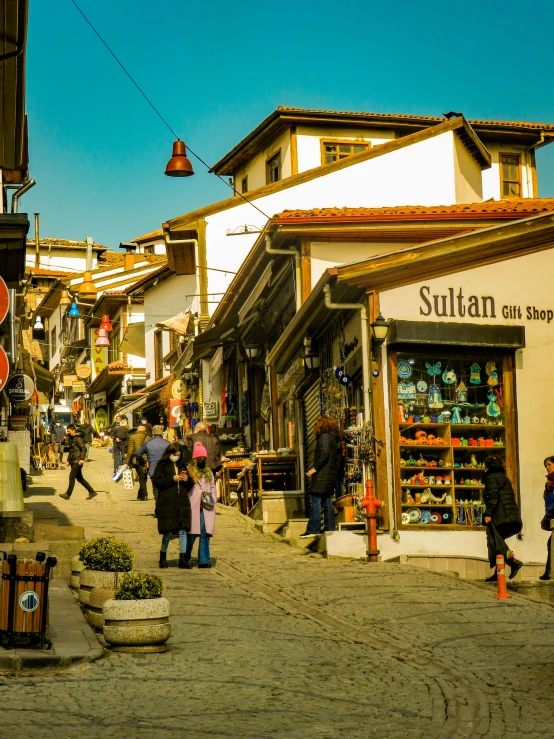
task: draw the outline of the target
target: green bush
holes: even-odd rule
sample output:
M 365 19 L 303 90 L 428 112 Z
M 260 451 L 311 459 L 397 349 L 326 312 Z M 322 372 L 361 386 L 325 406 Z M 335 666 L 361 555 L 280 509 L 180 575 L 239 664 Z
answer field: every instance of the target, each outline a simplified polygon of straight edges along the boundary
M 124 600 L 133 600 L 152 599 L 161 597 L 163 592 L 163 581 L 159 576 L 140 573 L 127 573 L 121 579 L 115 593 L 115 599 Z
M 133 550 L 129 544 L 117 540 L 112 536 L 99 537 L 83 544 L 79 552 L 79 557 L 87 569 L 99 571 L 122 572 L 129 572 L 132 568 L 134 560 L 134 554 Z

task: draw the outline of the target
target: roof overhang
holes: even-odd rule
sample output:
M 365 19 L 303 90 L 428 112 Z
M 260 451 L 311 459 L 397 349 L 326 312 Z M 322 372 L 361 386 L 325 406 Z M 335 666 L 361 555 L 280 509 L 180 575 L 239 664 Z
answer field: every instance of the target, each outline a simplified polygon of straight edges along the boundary
M 17 288 L 24 276 L 26 253 L 25 241 L 29 228 L 29 222 L 27 214 L 21 213 L 0 213 L 0 272 L 8 287 Z
M 27 174 L 27 158 L 25 104 L 26 47 L 28 16 L 28 0 L 0 0 L 0 92 L 2 107 L 0 142 L 0 168 L 5 171 L 19 170 L 16 177 L 5 178 L 5 180 L 23 182 Z

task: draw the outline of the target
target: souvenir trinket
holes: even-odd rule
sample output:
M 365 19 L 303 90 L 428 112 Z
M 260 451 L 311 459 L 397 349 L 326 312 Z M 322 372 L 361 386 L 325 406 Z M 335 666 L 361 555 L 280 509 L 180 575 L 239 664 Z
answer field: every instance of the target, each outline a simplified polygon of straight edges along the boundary
M 457 378 L 455 373 L 453 369 L 447 369 L 443 372 L 442 377 L 442 379 L 445 384 L 451 385 L 456 383 Z
M 468 390 L 463 380 L 462 379 L 456 388 L 456 392 L 457 396 L 456 398 L 458 403 L 466 403 L 468 400 Z
M 420 523 L 423 524 L 429 524 L 431 521 L 431 515 L 430 511 L 426 510 L 425 510 L 421 512 Z
M 498 385 L 499 380 L 498 379 L 498 371 L 497 373 L 495 362 L 487 362 L 486 366 L 485 371 L 488 376 L 487 384 L 492 387 Z
M 426 363 L 427 372 L 430 377 L 435 377 L 439 375 L 440 375 L 441 369 L 441 362 L 439 361 L 434 364 Z
M 452 411 L 451 420 L 453 424 L 461 424 L 462 422 L 461 408 L 457 406 L 453 406 Z
M 470 383 L 478 386 L 481 382 L 481 370 L 480 366 L 475 362 L 470 368 Z
M 398 396 L 399 400 L 406 401 L 416 400 L 417 398 L 416 386 L 413 382 L 409 382 L 402 381 L 398 386 Z
M 435 384 L 431 384 L 429 388 L 428 408 L 433 409 L 439 409 L 443 407 L 443 404 L 441 392 L 439 385 Z
M 403 512 L 402 515 L 402 524 L 406 525 L 409 524 L 410 524 L 410 517 L 408 513 L 407 512 Z
M 501 412 L 498 402 L 497 396 L 495 392 L 491 389 L 487 395 L 489 402 L 486 411 L 488 416 L 492 417 L 496 417 L 500 416 Z
M 416 387 L 418 392 L 422 394 L 426 392 L 428 387 L 427 383 L 423 380 L 419 380 L 417 383 Z
M 400 361 L 397 368 L 398 376 L 403 379 L 407 379 L 411 377 L 413 371 L 412 366 L 409 362 L 405 361 Z

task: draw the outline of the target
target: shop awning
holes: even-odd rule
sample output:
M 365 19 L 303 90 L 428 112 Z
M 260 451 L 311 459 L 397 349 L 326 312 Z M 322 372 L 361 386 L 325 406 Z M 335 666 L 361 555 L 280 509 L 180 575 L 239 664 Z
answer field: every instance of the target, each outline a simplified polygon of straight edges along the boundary
M 144 395 L 140 398 L 132 402 L 127 405 L 118 408 L 118 414 L 125 414 L 137 410 L 145 405 L 149 395 Z
M 119 348 L 121 352 L 133 355 L 141 358 L 145 358 L 145 322 L 136 322 L 128 325 Z
M 195 337 L 192 358 L 194 360 L 207 357 L 218 347 L 227 344 L 233 343 L 235 339 L 235 331 L 238 321 L 238 315 L 233 315 L 219 324 L 199 335 Z
M 118 382 L 120 382 L 123 375 L 133 373 L 133 368 L 124 366 L 119 362 L 115 362 L 108 365 L 94 378 L 89 387 L 89 393 L 93 394 L 110 389 Z
M 164 326 L 174 331 L 179 334 L 186 334 L 191 314 L 187 312 L 162 321 L 158 322 L 158 326 Z
M 39 392 L 49 395 L 54 384 L 54 375 L 46 369 L 37 363 L 33 361 L 33 367 L 36 379 L 36 387 Z
M 173 371 L 177 378 L 183 371 L 190 362 L 193 354 L 194 345 L 194 341 L 192 337 L 191 337 L 183 352 L 176 361 L 173 367 Z
M 241 326 L 244 322 L 248 314 L 260 296 L 264 289 L 271 279 L 273 262 L 270 262 L 267 266 L 262 275 L 262 276 L 241 308 L 238 312 L 238 326 Z

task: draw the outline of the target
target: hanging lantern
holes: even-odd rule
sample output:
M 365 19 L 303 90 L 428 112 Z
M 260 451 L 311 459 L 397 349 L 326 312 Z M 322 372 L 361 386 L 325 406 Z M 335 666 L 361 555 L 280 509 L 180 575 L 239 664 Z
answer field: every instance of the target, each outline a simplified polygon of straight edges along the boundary
M 186 155 L 186 150 L 185 143 L 179 139 L 173 143 L 173 154 L 166 167 L 165 175 L 173 177 L 184 177 L 193 175 L 194 171 L 191 163 L 189 159 Z
M 45 338 L 45 330 L 41 318 L 37 314 L 32 330 L 32 335 L 33 339 L 40 340 Z
M 80 312 L 76 303 L 77 302 L 73 302 L 70 309 L 68 314 L 71 318 L 75 318 L 80 316 Z
M 100 328 L 98 331 L 98 335 L 95 341 L 95 346 L 105 346 L 103 347 L 109 346 L 109 340 L 105 329 Z
M 79 287 L 79 298 L 87 300 L 96 300 L 97 294 L 97 290 L 92 280 L 92 273 L 89 271 L 85 271 L 83 281 Z
M 60 305 L 71 305 L 71 300 L 69 296 L 68 290 L 64 290 L 61 297 L 60 301 Z
M 102 318 L 102 323 L 101 321 L 100 329 L 102 329 L 107 332 L 112 331 L 112 326 L 110 322 L 110 319 L 108 315 L 104 315 Z

